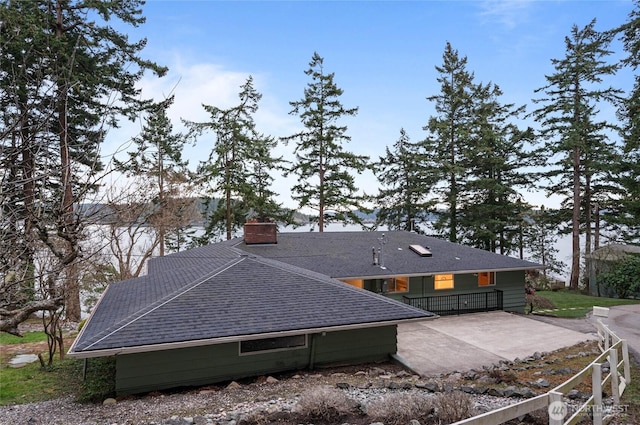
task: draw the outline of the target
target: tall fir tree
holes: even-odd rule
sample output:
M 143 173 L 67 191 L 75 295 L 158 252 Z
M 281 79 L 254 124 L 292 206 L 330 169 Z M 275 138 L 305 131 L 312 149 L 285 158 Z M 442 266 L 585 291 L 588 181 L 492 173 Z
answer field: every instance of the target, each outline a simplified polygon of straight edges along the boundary
M 524 106 L 516 108 L 513 104 L 504 104 L 499 100 L 503 94 L 497 84 L 476 85 L 472 95 L 477 106 L 474 111 L 470 142 L 465 151 L 467 180 L 460 191 L 461 206 L 459 224 L 463 243 L 479 248 L 502 254 L 508 254 L 516 250 L 522 217 L 529 207 L 523 199 L 523 191 L 532 190 L 535 179 L 525 170 L 535 164 L 535 155 L 525 149 L 533 142 L 533 133 L 532 129 L 520 130 L 514 123 L 524 111 Z
M 148 190 L 144 192 L 151 200 L 146 224 L 155 228 L 158 240 L 159 255 L 163 257 L 167 246 L 167 234 L 185 228 L 191 218 L 183 214 L 192 202 L 184 197 L 185 191 L 180 188 L 186 186 L 188 179 L 188 161 L 182 158 L 183 149 L 187 139 L 183 134 L 174 132 L 172 124 L 168 116 L 168 110 L 175 100 L 173 96 L 166 99 L 151 105 L 147 108 L 147 115 L 144 121 L 141 133 L 132 140 L 135 150 L 129 152 L 129 159 L 125 162 L 115 160 L 116 169 L 124 173 L 132 179 L 143 179 Z
M 424 129 L 429 133 L 425 141 L 427 151 L 431 152 L 436 163 L 436 167 L 439 171 L 439 183 L 435 190 L 439 197 L 438 202 L 447 209 L 439 212 L 435 227 L 437 231 L 443 234 L 452 242 L 458 242 L 461 235 L 459 197 L 466 182 L 467 158 L 465 151 L 471 143 L 475 110 L 473 95 L 474 91 L 473 74 L 467 70 L 467 58 L 461 56 L 448 42 L 445 47 L 442 66 L 435 66 L 439 74 L 437 80 L 440 84 L 440 93 L 426 98 L 434 104 L 436 115 L 430 117 Z
M 378 162 L 374 163 L 374 172 L 380 184 L 379 192 L 375 199 L 378 208 L 377 217 L 377 224 L 386 226 L 391 230 L 421 231 L 422 227 L 426 228 L 433 202 L 429 197 L 431 189 L 435 183 L 434 170 L 429 168 L 430 159 L 421 142 L 415 143 L 411 141 L 405 130 L 401 128 L 399 139 L 393 144 L 393 149 L 385 148 L 385 156 L 380 157 Z
M 296 140 L 295 159 L 290 171 L 300 179 L 292 188 L 292 198 L 298 202 L 300 208 L 310 208 L 319 214 L 313 219 L 317 222 L 321 233 L 329 222 L 363 223 L 355 211 L 364 209 L 363 203 L 364 197 L 358 193 L 353 172 L 362 173 L 368 166 L 368 157 L 354 154 L 345 149 L 344 144 L 352 140 L 346 133 L 347 127 L 338 123 L 341 118 L 357 115 L 357 108 L 345 108 L 340 101 L 343 91 L 334 83 L 334 73 L 326 73 L 324 69 L 324 59 L 315 51 L 305 73 L 311 79 L 304 91 L 304 96 L 301 100 L 289 102 L 292 107 L 290 114 L 299 116 L 304 129 L 293 135 L 283 138 L 286 142 Z
M 640 75 L 637 71 L 640 64 L 640 0 L 634 0 L 634 9 L 630 12 L 627 22 L 611 31 L 615 34 L 620 34 L 624 49 L 627 54 L 621 64 L 634 71 L 634 80 L 632 90 L 619 105 L 618 116 L 622 123 L 621 135 L 624 142 L 622 154 L 616 174 L 616 181 L 622 192 L 618 202 L 608 204 L 607 209 L 611 212 L 607 216 L 607 221 L 620 236 L 621 241 L 632 244 L 640 244 Z
M 612 35 L 596 32 L 594 20 L 581 29 L 574 25 L 569 36 L 565 37 L 565 58 L 551 60 L 556 72 L 546 77 L 547 85 L 535 91 L 544 93 L 545 97 L 533 100 L 542 107 L 533 112 L 534 119 L 541 124 L 541 137 L 545 142 L 543 148 L 548 154 L 549 167 L 546 173 L 549 183 L 545 188 L 548 192 L 564 197 L 563 208 L 571 212 L 570 224 L 572 237 L 572 257 L 570 283 L 570 288 L 578 288 L 580 280 L 580 267 L 581 255 L 580 236 L 585 225 L 587 233 L 591 232 L 590 212 L 593 206 L 593 191 L 592 180 L 614 166 L 606 161 L 613 156 L 602 154 L 612 150 L 613 146 L 608 140 L 608 133 L 614 126 L 605 120 L 598 121 L 598 103 L 604 101 L 617 102 L 619 91 L 602 85 L 603 78 L 615 74 L 617 66 L 606 62 L 611 52 L 608 48 Z
M 250 75 L 242 86 L 239 95 L 239 104 L 226 109 L 208 105 L 202 105 L 210 115 L 210 121 L 200 123 L 185 121 L 195 136 L 199 135 L 206 131 L 214 131 L 215 141 L 208 160 L 201 163 L 198 168 L 199 182 L 211 195 L 205 198 L 205 232 L 195 243 L 204 244 L 220 238 L 220 234 L 224 234 L 227 240 L 232 238 L 235 232 L 253 215 L 275 215 L 271 219 L 285 219 L 286 213 L 284 209 L 278 211 L 278 205 L 274 199 L 276 194 L 268 188 L 272 180 L 269 173 L 279 168 L 280 159 L 271 156 L 271 151 L 276 144 L 273 138 L 258 133 L 254 119 L 262 95 L 254 88 L 253 79 Z

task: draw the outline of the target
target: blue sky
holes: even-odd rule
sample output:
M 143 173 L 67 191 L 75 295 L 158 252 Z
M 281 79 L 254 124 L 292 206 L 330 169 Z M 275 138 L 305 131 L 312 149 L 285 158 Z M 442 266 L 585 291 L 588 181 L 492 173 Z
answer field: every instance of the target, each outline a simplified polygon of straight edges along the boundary
M 439 93 L 435 66 L 442 64 L 442 55 L 447 41 L 468 59 L 468 70 L 475 72 L 475 82 L 493 82 L 502 88 L 504 103 L 526 104 L 531 112 L 534 90 L 545 85 L 544 75 L 553 72 L 550 59 L 564 57 L 564 40 L 574 24 L 582 27 L 596 17 L 599 31 L 625 23 L 634 3 L 626 0 L 586 1 L 269 1 L 167 1 L 149 0 L 142 10 L 148 21 L 138 29 L 128 31 L 132 39 L 148 38 L 144 56 L 170 68 L 169 75 L 159 80 L 147 76 L 141 83 L 144 96 L 160 99 L 174 91 L 177 100 L 170 112 L 176 130 L 181 130 L 180 117 L 195 121 L 207 120 L 200 104 L 227 107 L 235 103 L 240 86 L 250 74 L 254 77 L 256 89 L 264 95 L 256 119 L 260 131 L 276 137 L 287 136 L 299 130 L 298 118 L 289 114 L 289 102 L 301 99 L 308 79 L 304 73 L 315 50 L 323 57 L 326 71 L 335 73 L 335 83 L 345 91 L 341 101 L 347 107 L 359 107 L 358 116 L 344 120 L 352 140 L 347 149 L 376 159 L 398 139 L 400 128 L 404 128 L 413 141 L 425 138 L 423 127 L 435 110 L 425 97 Z M 129 138 L 138 134 L 140 122 L 111 132 L 104 150 L 105 155 L 127 148 Z M 185 153 L 194 168 L 209 152 L 214 135 L 201 137 L 195 146 L 188 146 Z M 286 206 L 295 206 L 287 195 L 293 181 L 279 178 L 275 186 Z M 374 193 L 378 187 L 375 177 L 371 173 L 358 177 L 358 185 L 368 193 Z M 631 84 L 630 73 L 622 73 L 609 83 L 627 89 Z M 527 199 L 535 204 L 556 205 L 557 199 L 546 199 L 543 194 L 532 194 Z M 293 146 L 280 146 L 277 153 L 290 156 Z M 620 46 L 615 44 L 616 58 L 622 55 Z

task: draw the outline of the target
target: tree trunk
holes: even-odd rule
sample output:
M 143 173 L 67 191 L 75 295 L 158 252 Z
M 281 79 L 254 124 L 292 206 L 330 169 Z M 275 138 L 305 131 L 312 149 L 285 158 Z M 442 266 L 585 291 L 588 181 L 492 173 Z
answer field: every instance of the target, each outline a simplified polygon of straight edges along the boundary
M 580 151 L 579 147 L 574 147 L 573 152 L 573 202 L 572 225 L 572 263 L 570 281 L 570 288 L 574 289 L 578 289 L 579 285 L 580 267 L 580 210 L 581 206 L 580 185 Z
M 69 142 L 67 110 L 68 81 L 58 81 L 58 117 L 60 145 L 61 175 L 61 185 L 63 190 L 61 208 L 61 232 L 65 247 L 63 254 L 63 266 L 65 266 L 65 278 L 66 316 L 67 320 L 79 322 L 81 318 L 80 299 L 76 261 L 77 247 L 74 223 L 74 199 L 72 187 L 72 172 Z M 62 38 L 64 34 L 62 15 L 62 6 L 59 1 L 56 5 L 57 16 L 56 21 L 56 38 Z

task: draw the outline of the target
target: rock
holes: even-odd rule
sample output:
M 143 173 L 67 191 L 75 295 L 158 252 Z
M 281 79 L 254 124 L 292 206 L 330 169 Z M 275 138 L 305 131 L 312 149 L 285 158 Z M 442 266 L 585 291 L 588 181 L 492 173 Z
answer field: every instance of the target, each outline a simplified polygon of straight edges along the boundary
M 504 389 L 504 397 L 512 397 L 517 394 L 516 393 L 518 389 L 514 386 L 508 386 L 508 387 Z
M 387 388 L 393 390 L 400 389 L 400 385 L 396 382 L 395 381 L 391 381 L 387 386 Z
M 375 367 L 369 370 L 369 375 L 372 376 L 378 376 L 386 374 L 386 371 L 383 369 Z
M 570 374 L 572 373 L 570 368 L 560 368 L 562 369 L 557 369 L 555 372 L 555 374 L 559 374 L 564 375 Z
M 367 382 L 359 385 L 358 384 L 358 389 L 367 389 L 373 386 L 371 382 Z
M 550 383 L 546 380 L 542 378 L 541 378 L 537 380 L 532 384 L 538 388 L 548 388 L 550 385 Z
M 337 372 L 330 375 L 333 377 L 345 377 L 346 375 L 346 373 L 341 372 Z
M 515 392 L 516 397 L 517 396 L 523 398 L 531 398 L 536 396 L 535 392 L 533 392 L 530 388 L 524 387 L 519 389 Z
M 271 376 L 268 376 L 265 382 L 269 384 L 271 384 L 279 382 L 279 380 L 278 379 Z
M 409 423 L 408 425 L 421 425 L 419 421 L 415 419 L 412 419 Z
M 196 425 L 206 425 L 208 422 L 207 418 L 203 416 L 195 416 L 193 419 L 193 424 Z
M 573 400 L 581 398 L 580 397 L 580 393 L 578 390 L 574 389 L 571 389 L 566 395 L 566 397 Z
M 489 377 L 491 376 L 484 375 L 477 379 L 478 384 L 479 383 L 486 384 L 494 384 L 497 382 L 496 379 Z
M 497 388 L 490 388 L 487 392 L 488 395 L 496 397 L 503 397 L 505 396 L 505 392 L 503 389 Z
M 569 360 L 574 359 L 578 357 L 578 355 L 573 354 L 569 354 L 564 357 Z
M 360 376 L 367 375 L 367 372 L 363 371 L 359 371 L 355 373 L 354 376 Z
M 402 378 L 411 377 L 412 375 L 412 374 L 408 372 L 403 370 L 403 371 L 398 372 L 396 375 L 397 378 Z
M 542 355 L 540 352 L 536 352 L 533 354 L 533 358 L 536 360 L 541 360 L 543 356 Z
M 419 382 L 415 384 L 415 387 L 422 389 L 424 389 L 430 392 L 438 392 L 441 390 L 440 389 L 439 385 L 435 382 L 430 382 L 422 383 L 424 382 Z
M 103 401 L 103 405 L 112 405 L 117 403 L 117 401 L 113 398 L 108 398 Z
M 301 379 L 301 375 L 297 374 L 295 375 L 294 375 L 290 378 L 293 379 Z
M 472 386 L 461 386 L 459 389 L 459 390 L 468 394 L 474 394 L 475 392 L 475 388 Z
M 476 371 L 472 370 L 471 370 L 464 375 L 464 379 L 469 380 L 474 380 L 478 378 L 478 374 Z
M 236 389 L 241 388 L 241 385 L 235 381 L 232 381 L 231 383 L 227 385 L 226 389 Z
M 346 390 L 351 388 L 351 385 L 348 383 L 342 382 L 338 382 L 337 384 L 336 382 L 336 387 L 340 389 Z

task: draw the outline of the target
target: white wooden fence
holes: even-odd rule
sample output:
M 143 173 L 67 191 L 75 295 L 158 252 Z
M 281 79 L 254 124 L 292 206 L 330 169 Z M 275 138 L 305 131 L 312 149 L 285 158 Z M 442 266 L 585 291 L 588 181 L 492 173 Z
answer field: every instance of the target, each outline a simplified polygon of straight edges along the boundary
M 621 339 L 598 319 L 599 346 L 602 352 L 599 356 L 580 372 L 562 384 L 544 394 L 508 406 L 457 422 L 451 425 L 498 425 L 540 409 L 547 409 L 549 416 L 549 425 L 576 425 L 580 419 L 590 414 L 594 425 L 602 425 L 610 422 L 620 403 L 620 397 L 631 378 L 628 348 L 626 340 Z M 586 402 L 577 407 L 569 409 L 563 400 L 569 391 L 573 389 L 590 376 L 592 381 L 592 395 Z M 610 414 L 606 414 L 606 409 L 602 399 L 602 390 L 606 385 L 610 385 L 614 405 L 614 409 L 609 408 Z M 602 365 L 606 360 L 610 366 L 609 372 L 603 379 L 602 374 Z M 570 411 L 576 410 L 567 419 L 566 417 Z

